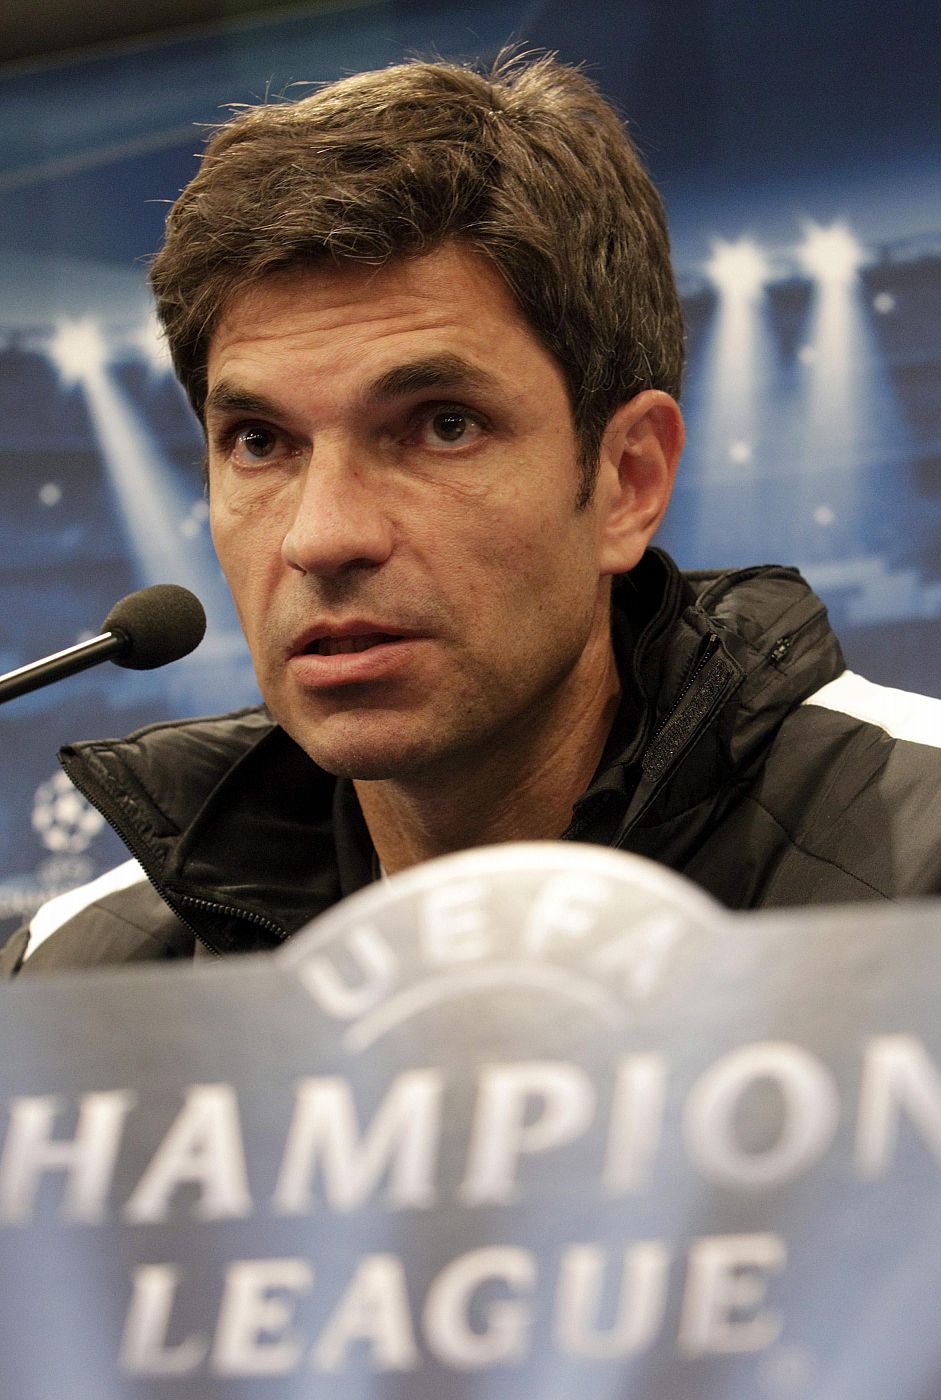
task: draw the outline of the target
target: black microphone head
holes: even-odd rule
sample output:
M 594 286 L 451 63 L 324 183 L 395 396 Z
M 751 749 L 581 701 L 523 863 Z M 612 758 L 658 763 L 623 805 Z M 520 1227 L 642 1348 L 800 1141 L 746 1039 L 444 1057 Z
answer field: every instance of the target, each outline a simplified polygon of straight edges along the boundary
M 102 625 L 102 631 L 114 633 L 127 639 L 122 652 L 112 658 L 120 666 L 135 669 L 152 669 L 179 659 L 194 650 L 202 640 L 206 629 L 206 619 L 203 606 L 195 595 L 183 587 L 172 584 L 158 584 L 134 592 L 115 604 Z

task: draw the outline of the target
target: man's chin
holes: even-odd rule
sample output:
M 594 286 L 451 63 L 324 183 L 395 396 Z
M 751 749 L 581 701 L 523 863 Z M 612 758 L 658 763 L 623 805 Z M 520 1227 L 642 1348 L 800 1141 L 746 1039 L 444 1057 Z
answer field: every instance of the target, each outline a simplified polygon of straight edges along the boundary
M 404 780 L 416 775 L 422 765 L 406 762 L 382 755 L 357 755 L 347 756 L 331 755 L 316 757 L 312 755 L 314 761 L 325 771 L 336 777 L 360 781 Z
M 326 736 L 319 727 L 317 733 L 304 732 L 303 727 L 293 729 L 281 723 L 295 741 L 320 768 L 337 777 L 364 781 L 401 780 L 418 775 L 433 763 L 435 756 L 427 744 L 413 738 L 407 739 L 402 736 L 351 734 Z

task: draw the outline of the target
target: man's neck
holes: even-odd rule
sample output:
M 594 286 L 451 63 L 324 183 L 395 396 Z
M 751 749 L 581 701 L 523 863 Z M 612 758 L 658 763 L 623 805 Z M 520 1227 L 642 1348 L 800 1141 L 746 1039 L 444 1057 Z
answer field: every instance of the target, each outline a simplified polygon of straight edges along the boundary
M 574 703 L 551 708 L 539 721 L 528 720 L 526 735 L 509 734 L 501 741 L 492 741 L 485 754 L 467 755 L 448 772 L 440 768 L 401 780 L 355 781 L 358 799 L 383 869 L 390 874 L 434 857 L 477 846 L 504 842 L 559 838 L 570 823 L 574 801 L 584 792 L 599 764 L 620 700 L 620 683 L 612 654 L 597 684 L 588 691 L 581 687 Z

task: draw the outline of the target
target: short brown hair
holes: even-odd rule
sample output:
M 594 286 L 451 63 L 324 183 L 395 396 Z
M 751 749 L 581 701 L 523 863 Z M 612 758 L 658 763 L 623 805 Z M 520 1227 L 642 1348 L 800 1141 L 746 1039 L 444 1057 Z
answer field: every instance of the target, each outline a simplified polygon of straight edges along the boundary
M 546 57 L 502 58 L 488 76 L 451 63 L 415 61 L 342 79 L 301 98 L 242 110 L 211 136 L 199 171 L 169 211 L 164 245 L 152 264 L 151 279 L 176 370 L 199 417 L 204 407 L 209 339 L 229 298 L 277 269 L 324 259 L 380 264 L 455 240 L 487 259 L 505 280 L 531 329 L 559 363 L 568 386 L 583 470 L 582 502 L 590 495 L 602 433 L 616 407 L 646 387 L 679 393 L 683 353 L 682 322 L 662 202 L 617 115 L 585 74 Z

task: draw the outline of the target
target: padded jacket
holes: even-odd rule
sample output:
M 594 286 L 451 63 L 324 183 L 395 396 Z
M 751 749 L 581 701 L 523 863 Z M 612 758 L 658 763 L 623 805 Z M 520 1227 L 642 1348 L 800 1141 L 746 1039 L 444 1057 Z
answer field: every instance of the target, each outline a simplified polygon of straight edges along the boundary
M 650 550 L 635 571 L 615 582 L 612 629 L 624 694 L 602 761 L 588 790 L 577 800 L 564 838 L 596 842 L 653 858 L 690 878 L 727 906 L 739 909 L 916 896 L 941 892 L 941 702 L 875 686 L 847 672 L 823 605 L 795 570 L 780 566 L 683 575 L 663 552 Z M 59 755 L 70 778 L 121 835 L 135 860 L 117 882 L 97 881 L 80 911 L 64 921 L 22 964 L 27 973 L 144 959 L 249 952 L 272 948 L 341 898 L 377 877 L 377 862 L 350 783 L 327 775 L 258 707 L 218 717 L 154 724 L 120 741 L 83 741 Z M 0 971 L 17 972 L 31 933 L 24 927 L 0 953 Z M 33 924 L 50 924 L 49 905 Z

